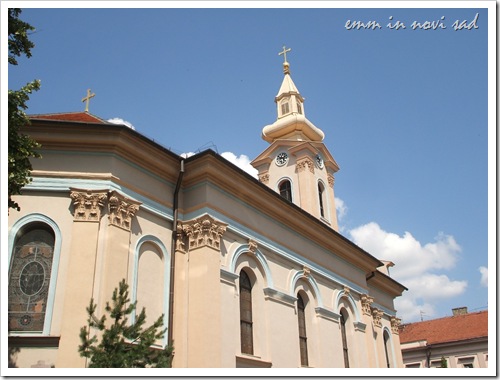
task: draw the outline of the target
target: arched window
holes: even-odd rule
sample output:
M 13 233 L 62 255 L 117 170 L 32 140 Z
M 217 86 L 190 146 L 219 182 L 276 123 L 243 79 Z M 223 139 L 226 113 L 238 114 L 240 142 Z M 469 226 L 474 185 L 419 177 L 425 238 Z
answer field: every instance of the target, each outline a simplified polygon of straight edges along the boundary
M 343 309 L 340 314 L 340 320 L 341 334 L 343 353 L 344 360 L 344 364 L 345 368 L 349 368 L 349 359 L 348 346 L 346 328 L 346 323 L 348 319 L 347 313 Z
M 279 191 L 280 195 L 289 201 L 292 202 L 292 195 L 291 184 L 289 180 L 283 180 L 279 185 Z
M 33 222 L 21 229 L 15 238 L 12 253 L 9 273 L 8 296 L 8 331 L 17 331 L 43 332 L 45 320 L 50 281 L 53 263 L 55 236 L 54 232 L 48 225 L 38 222 Z
M 385 356 L 386 360 L 386 364 L 387 368 L 389 368 L 391 367 L 390 363 L 389 350 L 390 337 L 387 331 L 384 331 L 383 337 L 384 343 Z
M 302 107 L 300 102 L 297 102 L 297 109 L 299 114 L 302 114 Z
M 289 112 L 289 104 L 287 100 L 284 100 L 281 104 L 281 114 L 284 115 L 288 114 Z
M 324 196 L 325 198 L 325 189 L 322 183 L 320 182 L 318 182 L 318 192 L 320 211 L 320 215 L 321 217 L 325 217 L 325 211 L 324 207 L 325 201 Z
M 139 313 L 143 307 L 146 308 L 147 316 L 147 323 L 153 323 L 160 315 L 164 313 L 164 277 L 165 267 L 163 254 L 157 245 L 150 241 L 147 241 L 140 245 L 137 272 L 137 288 L 136 292 L 137 310 Z
M 298 320 L 299 336 L 300 358 L 301 362 L 301 366 L 308 366 L 308 361 L 307 338 L 306 326 L 305 309 L 305 304 L 303 299 L 299 293 L 297 296 L 297 306 Z
M 253 345 L 253 332 L 252 309 L 252 284 L 250 278 L 244 270 L 241 270 L 239 280 L 240 302 L 240 323 L 241 345 L 241 352 L 252 355 L 254 354 Z

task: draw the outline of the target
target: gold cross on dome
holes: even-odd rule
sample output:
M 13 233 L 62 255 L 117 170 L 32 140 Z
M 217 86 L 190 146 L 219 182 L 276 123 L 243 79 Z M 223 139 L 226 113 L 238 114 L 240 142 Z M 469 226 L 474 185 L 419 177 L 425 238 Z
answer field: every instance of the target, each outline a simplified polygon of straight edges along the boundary
M 284 47 L 283 45 L 283 51 L 280 52 L 279 55 L 284 55 L 284 63 L 287 63 L 286 54 L 287 52 L 291 51 L 291 48 L 286 49 L 285 45 Z
M 95 93 L 91 94 L 91 90 L 89 88 L 87 91 L 87 96 L 83 98 L 82 97 L 82 102 L 86 102 L 85 112 L 88 112 L 89 108 L 89 102 L 91 98 L 95 97 Z

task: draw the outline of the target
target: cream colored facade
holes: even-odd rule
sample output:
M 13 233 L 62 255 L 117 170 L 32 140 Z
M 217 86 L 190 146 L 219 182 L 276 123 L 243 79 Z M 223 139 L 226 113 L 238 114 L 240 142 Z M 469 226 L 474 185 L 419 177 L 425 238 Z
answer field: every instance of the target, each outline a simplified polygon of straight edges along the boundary
M 482 338 L 473 340 L 454 342 L 448 342 L 444 344 L 433 345 L 430 350 L 427 341 L 421 341 L 403 344 L 402 349 L 404 360 L 405 368 L 440 368 L 442 364 L 440 359 L 445 358 L 448 368 L 488 368 L 488 338 Z
M 276 99 L 279 119 L 263 130 L 263 137 L 272 144 L 252 162 L 259 171 L 259 181 L 253 178 L 212 151 L 206 151 L 186 159 L 178 156 L 125 126 L 114 125 L 98 120 L 81 122 L 76 116 L 32 117 L 32 126 L 25 131 L 42 144 L 43 159 L 33 161 L 33 181 L 16 200 L 22 211 L 11 211 L 9 217 L 9 261 L 17 241 L 32 226 L 44 226 L 54 232 L 54 252 L 44 320 L 43 331 L 9 331 L 10 362 L 17 367 L 86 367 L 86 362 L 77 352 L 80 328 L 86 324 L 85 308 L 92 296 L 98 303 L 97 315 L 101 315 L 114 287 L 124 277 L 130 285 L 133 299 L 146 308 L 150 321 L 163 313 L 166 327 L 170 324 L 175 353 L 173 367 L 252 367 L 295 368 L 303 366 L 300 353 L 297 300 L 299 295 L 304 301 L 308 367 L 337 368 L 346 366 L 345 354 L 351 367 L 403 367 L 394 299 L 406 289 L 389 277 L 384 263 L 361 249 L 337 232 L 333 176 L 339 167 L 323 143 L 323 132 L 305 118 L 302 98 L 292 81 L 286 63 L 284 81 Z M 240 329 L 240 277 L 243 269 L 251 280 L 253 354 L 242 353 Z M 291 182 L 292 203 L 279 195 L 279 184 L 284 178 Z M 277 155 L 284 152 L 287 158 L 278 162 Z M 345 345 L 341 325 L 345 322 Z M 288 99 L 288 110 L 281 105 Z

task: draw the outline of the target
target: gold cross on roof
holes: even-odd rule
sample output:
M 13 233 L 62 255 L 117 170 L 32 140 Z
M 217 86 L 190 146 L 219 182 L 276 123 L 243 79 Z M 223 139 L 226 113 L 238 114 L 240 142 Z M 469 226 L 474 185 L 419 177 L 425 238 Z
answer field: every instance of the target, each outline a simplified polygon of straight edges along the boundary
M 95 93 L 91 94 L 91 90 L 89 88 L 87 91 L 87 96 L 83 98 L 82 97 L 82 102 L 86 102 L 85 112 L 88 112 L 89 108 L 89 103 L 90 99 L 94 97 L 95 95 Z
M 291 48 L 286 49 L 285 45 L 284 47 L 283 45 L 283 51 L 280 52 L 279 55 L 284 55 L 284 63 L 287 63 L 286 54 L 287 52 L 291 51 Z

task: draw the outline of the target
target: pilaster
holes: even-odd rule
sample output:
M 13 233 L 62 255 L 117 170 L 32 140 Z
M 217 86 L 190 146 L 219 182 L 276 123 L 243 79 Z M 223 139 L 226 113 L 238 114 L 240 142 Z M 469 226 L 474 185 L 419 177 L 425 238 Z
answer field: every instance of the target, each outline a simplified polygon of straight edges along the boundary
M 336 209 L 335 198 L 335 193 L 334 188 L 335 178 L 333 174 L 332 173 L 328 173 L 327 177 L 328 185 L 328 192 L 327 190 L 328 198 L 328 203 L 330 206 L 330 219 L 331 225 L 334 230 L 338 231 L 338 221 Z
M 81 328 L 87 324 L 86 308 L 89 304 L 93 292 L 98 235 L 102 210 L 107 198 L 107 191 L 96 191 L 76 189 L 71 189 L 70 197 L 73 201 L 73 214 L 74 220 L 72 229 L 71 247 L 69 253 L 69 260 L 67 276 L 68 280 L 65 286 L 65 297 L 61 328 L 61 336 L 56 367 L 85 367 L 85 358 L 80 357 L 78 350 L 80 342 L 79 333 Z
M 211 215 L 206 214 L 195 219 L 180 223 L 182 234 L 182 246 L 186 247 L 187 263 L 186 271 L 187 295 L 186 325 L 187 331 L 187 367 L 220 367 L 222 350 L 220 338 L 222 329 L 221 314 L 220 265 L 221 255 L 220 251 L 221 239 L 228 225 L 214 219 Z
M 186 368 L 188 365 L 188 343 L 186 337 L 188 337 L 188 299 L 189 283 L 188 279 L 189 269 L 189 265 L 185 235 L 184 236 L 182 223 L 178 223 L 176 227 L 176 245 L 174 254 L 175 258 L 174 277 L 175 281 L 174 286 L 175 292 L 173 308 L 173 314 L 174 314 L 172 331 L 175 350 L 172 366 L 175 368 Z
M 298 179 L 298 183 L 300 198 L 299 206 L 306 211 L 319 218 L 319 209 L 317 191 L 317 185 L 315 182 L 315 178 L 314 174 L 315 170 L 314 166 L 314 162 L 308 155 L 297 157 L 296 166 L 296 171 Z
M 130 249 L 130 238 L 132 222 L 133 218 L 139 209 L 140 202 L 128 198 L 116 191 L 112 191 L 109 195 L 108 208 L 108 221 L 107 236 L 104 251 L 100 293 L 100 301 L 98 310 L 102 310 L 106 302 L 110 300 L 114 289 L 118 287 L 119 282 L 124 279 L 128 282 L 129 278 L 128 273 L 128 268 Z

